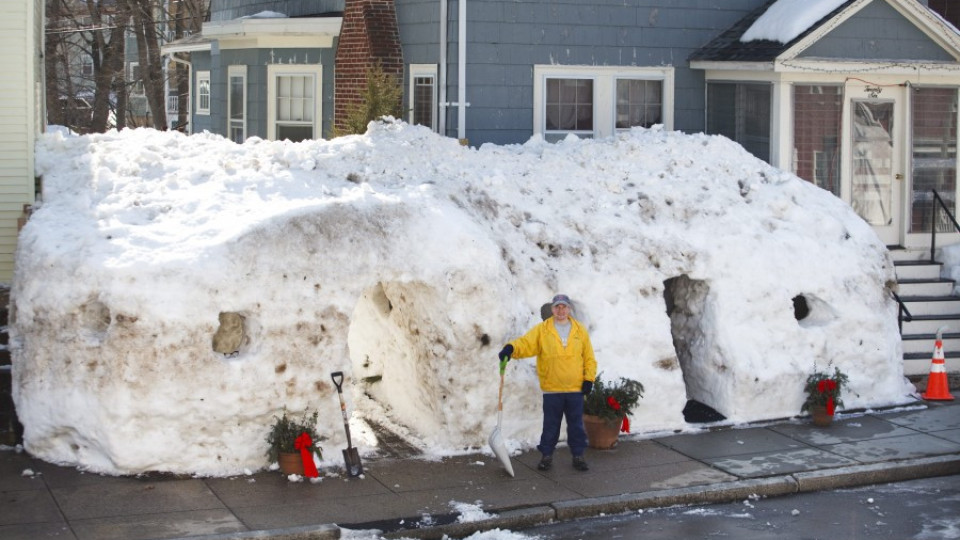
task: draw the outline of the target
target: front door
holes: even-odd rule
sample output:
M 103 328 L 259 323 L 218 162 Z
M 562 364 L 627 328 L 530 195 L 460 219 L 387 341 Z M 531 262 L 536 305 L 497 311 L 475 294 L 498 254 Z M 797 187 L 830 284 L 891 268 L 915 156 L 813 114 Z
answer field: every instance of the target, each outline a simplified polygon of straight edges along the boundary
M 849 173 L 851 192 L 851 205 L 858 214 L 872 226 L 887 245 L 901 244 L 904 218 L 901 163 L 902 143 L 898 134 L 903 130 L 896 122 L 899 105 L 897 98 L 872 98 L 855 98 L 850 100 L 849 133 L 848 146 L 851 156 Z

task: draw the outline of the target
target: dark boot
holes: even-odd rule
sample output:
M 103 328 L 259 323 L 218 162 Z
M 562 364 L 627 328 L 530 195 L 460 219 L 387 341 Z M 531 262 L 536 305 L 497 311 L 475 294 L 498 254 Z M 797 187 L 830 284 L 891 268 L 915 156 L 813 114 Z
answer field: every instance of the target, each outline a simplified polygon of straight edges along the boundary
M 576 470 L 581 471 L 588 471 L 589 467 L 585 460 L 582 456 L 575 456 L 573 459 L 573 466 Z
M 539 463 L 537 467 L 539 471 L 547 471 L 551 469 L 552 465 L 552 455 L 544 455 Z

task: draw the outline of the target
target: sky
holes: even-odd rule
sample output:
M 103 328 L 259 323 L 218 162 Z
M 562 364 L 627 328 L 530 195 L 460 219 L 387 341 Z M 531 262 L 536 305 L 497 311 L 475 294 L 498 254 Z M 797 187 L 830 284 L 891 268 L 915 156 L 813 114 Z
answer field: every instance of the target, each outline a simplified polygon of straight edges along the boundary
M 495 424 L 498 387 L 497 351 L 540 321 L 541 306 L 559 292 L 573 298 L 574 316 L 588 327 L 603 380 L 627 377 L 641 381 L 646 391 L 631 419 L 632 438 L 696 429 L 681 413 L 690 398 L 708 404 L 735 424 L 797 416 L 803 401 L 803 381 L 815 369 L 841 368 L 851 379 L 843 399 L 849 409 L 899 405 L 913 400 L 915 390 L 903 376 L 895 305 L 888 290 L 896 278 L 888 252 L 871 228 L 840 199 L 789 173 L 770 167 L 724 137 L 637 128 L 612 138 L 546 142 L 536 135 L 523 145 L 464 147 L 425 128 L 392 121 L 373 123 L 365 135 L 295 143 L 250 139 L 239 145 L 217 135 L 135 130 L 80 136 L 51 129 L 37 144 L 37 170 L 43 177 L 43 197 L 21 234 L 11 298 L 14 397 L 28 452 L 47 461 L 111 475 L 155 471 L 224 476 L 267 468 L 265 436 L 275 415 L 318 410 L 323 466 L 339 466 L 346 443 L 332 372 L 342 371 L 353 440 L 363 457 L 378 453 L 382 434 L 389 431 L 429 458 L 490 450 L 485 443 Z M 513 454 L 536 446 L 540 430 L 540 397 L 534 359 L 516 359 L 505 374 L 503 438 Z M 801 316 L 793 307 L 799 298 L 807 308 Z

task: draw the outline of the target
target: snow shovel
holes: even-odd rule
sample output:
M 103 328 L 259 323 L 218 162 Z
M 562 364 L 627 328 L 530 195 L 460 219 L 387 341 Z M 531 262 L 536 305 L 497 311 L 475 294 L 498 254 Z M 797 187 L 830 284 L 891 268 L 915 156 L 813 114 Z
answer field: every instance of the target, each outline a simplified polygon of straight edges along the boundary
M 498 414 L 497 425 L 491 434 L 488 441 L 489 445 L 495 454 L 499 459 L 510 476 L 514 478 L 514 473 L 509 455 L 502 438 L 501 432 L 502 412 L 503 408 L 502 403 L 502 399 L 505 369 L 507 364 L 507 360 L 501 360 L 500 365 L 500 383 L 498 395 Z
M 357 477 L 363 474 L 363 470 L 357 448 L 352 446 L 346 406 L 342 393 L 342 389 L 343 373 L 339 371 L 331 373 L 332 380 L 337 389 L 345 428 L 348 447 L 342 451 L 344 457 L 347 473 L 353 477 Z

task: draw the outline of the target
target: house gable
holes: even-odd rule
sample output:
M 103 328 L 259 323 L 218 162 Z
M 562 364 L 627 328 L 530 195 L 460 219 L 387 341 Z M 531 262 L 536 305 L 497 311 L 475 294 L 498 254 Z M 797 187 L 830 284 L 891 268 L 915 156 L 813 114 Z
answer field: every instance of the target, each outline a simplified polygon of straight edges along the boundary
M 778 61 L 797 59 L 816 60 L 892 61 L 960 62 L 960 35 L 938 15 L 913 0 L 851 0 L 844 3 L 788 43 L 766 40 L 740 41 L 741 36 L 778 0 L 772 0 L 742 19 L 719 36 L 689 56 L 693 69 L 727 69 L 734 63 L 755 63 L 754 68 L 773 70 Z
M 798 58 L 819 58 L 873 60 L 919 60 L 951 62 L 957 60 L 952 54 L 885 0 L 875 0 L 866 5 L 854 15 L 846 19 L 799 54 Z

